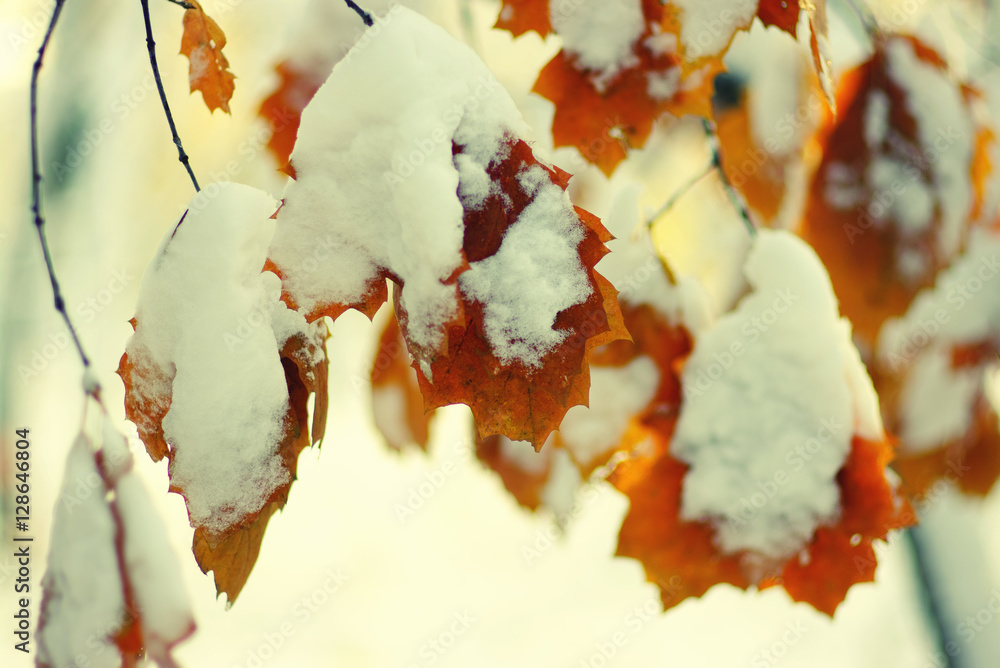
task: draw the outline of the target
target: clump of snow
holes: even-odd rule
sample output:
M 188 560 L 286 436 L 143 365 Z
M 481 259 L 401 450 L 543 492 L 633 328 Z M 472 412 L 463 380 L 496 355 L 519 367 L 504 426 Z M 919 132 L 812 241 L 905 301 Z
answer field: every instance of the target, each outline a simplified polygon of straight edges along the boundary
M 38 660 L 40 665 L 63 666 L 87 665 L 99 668 L 116 668 L 122 665 L 121 654 L 112 639 L 127 619 L 124 604 L 123 588 L 115 549 L 116 527 L 110 508 L 105 500 L 105 488 L 86 437 L 82 433 L 70 450 L 53 522 L 48 567 L 42 581 L 45 615 L 38 631 Z
M 577 493 L 583 481 L 579 469 L 570 456 L 566 449 L 552 449 L 548 478 L 540 493 L 540 500 L 543 505 L 553 511 L 558 525 L 565 526 L 573 517 L 576 506 Z
M 906 91 L 906 108 L 915 120 L 921 152 L 920 162 L 930 167 L 941 215 L 941 224 L 937 234 L 938 249 L 946 258 L 958 250 L 962 241 L 962 234 L 971 206 L 972 187 L 969 169 L 975 141 L 975 129 L 958 84 L 938 67 L 922 60 L 916 54 L 912 43 L 908 39 L 897 38 L 889 41 L 886 47 L 890 77 Z M 922 218 L 904 218 L 902 222 L 913 221 L 919 225 Z
M 171 393 L 170 408 L 163 421 L 164 437 L 172 450 L 171 483 L 185 494 L 192 523 L 218 532 L 263 506 L 270 494 L 289 479 L 277 450 L 284 436 L 284 419 L 289 407 L 288 391 L 278 349 L 298 326 L 306 327 L 301 315 L 291 313 L 278 301 L 280 284 L 273 275 L 260 273 L 275 224 L 271 217 L 278 204 L 266 193 L 240 184 L 222 184 L 215 198 L 198 195 L 178 226 L 166 236 L 143 278 L 136 313 L 138 327 L 127 348 L 129 358 L 153 366 L 173 382 L 170 388 L 138 388 Z
M 654 361 L 646 356 L 639 356 L 623 367 L 592 366 L 589 406 L 575 406 L 570 408 L 559 427 L 559 431 L 564 443 L 576 460 L 586 467 L 618 444 L 621 440 L 631 419 L 648 405 L 655 395 L 660 382 L 660 373 Z
M 876 202 L 869 206 L 869 211 L 877 221 L 889 216 L 902 226 L 903 233 L 908 236 L 917 236 L 924 232 L 932 220 L 935 204 L 931 190 L 918 171 L 908 164 L 884 155 L 879 155 L 870 161 L 866 174 L 867 185 L 875 197 Z
M 129 473 L 116 484 L 116 504 L 120 515 L 125 538 L 124 547 L 125 564 L 142 621 L 147 650 L 153 658 L 165 656 L 172 645 L 187 636 L 193 629 L 193 619 L 178 561 L 167 537 L 166 528 L 153 506 L 146 488 L 135 474 Z
M 663 72 L 649 72 L 646 74 L 647 82 L 647 94 L 652 98 L 656 100 L 668 100 L 674 97 L 680 89 L 681 85 L 681 71 L 679 67 L 675 67 Z
M 972 417 L 972 407 L 983 389 L 983 371 L 977 368 L 952 369 L 951 352 L 946 346 L 934 345 L 916 358 L 904 382 L 899 399 L 901 425 L 899 435 L 903 447 L 907 453 L 920 454 L 944 446 L 965 434 L 969 429 Z
M 849 451 L 854 434 L 877 440 L 883 433 L 875 392 L 851 340 L 851 325 L 839 315 L 830 281 L 820 260 L 806 244 L 787 232 L 760 230 L 747 259 L 744 271 L 753 290 L 733 311 L 721 317 L 715 326 L 696 337 L 694 349 L 683 370 L 684 403 L 671 448 L 673 454 L 691 467 L 684 481 L 681 515 L 684 519 L 713 521 L 719 546 L 728 553 L 746 549 L 777 560 L 794 554 L 809 540 L 817 526 L 834 520 L 839 512 L 839 492 L 835 478 Z
M 890 103 L 887 94 L 882 90 L 874 88 L 868 96 L 864 119 L 864 136 L 867 147 L 871 150 L 877 150 L 882 144 L 885 139 L 889 126 Z
M 575 0 L 568 2 L 561 0 L 552 0 L 549 4 L 549 15 L 552 26 L 563 41 L 563 49 L 574 58 L 580 68 L 597 72 L 597 81 L 608 81 L 614 74 L 635 62 L 634 45 L 645 29 L 645 20 L 641 0 L 618 0 L 611 2 L 604 0 Z
M 673 4 L 679 8 L 681 24 L 681 40 L 687 57 L 692 60 L 717 54 L 725 48 L 738 29 L 749 26 L 758 8 L 758 0 L 673 0 Z
M 548 438 L 540 451 L 536 452 L 530 441 L 515 441 L 503 436 L 498 436 L 501 457 L 528 474 L 542 474 L 549 468 L 554 448 L 553 444 L 555 431 Z
M 877 344 L 878 364 L 890 373 L 905 373 L 900 396 L 901 444 L 908 452 L 920 453 L 940 447 L 963 435 L 968 429 L 974 402 L 983 390 L 983 374 L 980 368 L 952 369 L 951 352 L 955 347 L 1000 340 L 1000 291 L 992 283 L 1000 272 L 1000 234 L 977 228 L 970 236 L 968 250 L 938 275 L 935 285 L 920 292 L 902 317 L 889 320 L 882 326 Z
M 839 162 L 833 162 L 828 164 L 824 184 L 824 200 L 836 209 L 851 209 L 865 202 L 867 194 L 860 183 L 860 177 L 856 170 L 847 164 Z
M 377 30 L 370 29 L 359 45 L 334 70 L 304 111 L 291 160 L 298 177 L 287 186 L 270 257 L 283 272 L 284 286 L 305 313 L 324 303 L 351 303 L 361 300 L 381 270 L 389 270 L 402 281 L 401 301 L 408 317 L 408 338 L 417 348 L 434 349 L 443 341 L 443 325 L 457 313 L 457 287 L 444 284 L 462 265 L 463 207 L 458 194 L 473 204 L 483 196 L 482 170 L 506 149 L 505 136 L 525 134 L 522 117 L 508 94 L 472 50 L 414 11 L 401 7 Z M 308 263 L 302 258 L 313 258 L 317 239 L 325 240 L 335 256 Z M 453 161 L 452 142 L 468 157 Z M 460 174 L 471 180 L 460 184 Z
M 813 127 L 822 103 L 810 93 L 808 97 L 802 95 L 809 64 L 800 45 L 789 34 L 774 26 L 764 27 L 760 22 L 754 22 L 748 31 L 737 34 L 724 58 L 727 69 L 743 76 L 746 81 L 748 112 L 751 132 L 756 145 L 777 156 L 793 156 L 800 151 Z
M 543 356 L 566 338 L 568 332 L 552 329 L 559 312 L 586 300 L 593 291 L 576 248 L 583 239 L 583 230 L 565 191 L 550 180 L 548 172 L 536 164 L 517 176 L 522 187 L 533 199 L 506 232 L 499 250 L 494 255 L 471 264 L 470 269 L 459 276 L 460 291 L 468 298 L 483 303 L 486 335 L 498 359 L 506 365 L 519 361 L 530 367 L 540 367 Z
M 156 513 L 143 483 L 132 471 L 133 460 L 126 441 L 100 407 L 92 432 L 86 427 L 70 451 L 62 490 L 55 513 L 49 567 L 42 584 L 45 591 L 44 615 L 39 634 L 39 659 L 47 666 L 99 665 L 118 666 L 122 660 L 112 638 L 139 614 L 147 653 L 160 664 L 169 665 L 169 648 L 190 634 L 195 625 L 175 554 L 169 544 L 165 527 Z M 136 609 L 125 610 L 124 591 L 126 580 L 130 586 Z M 116 546 L 120 539 L 125 569 L 122 573 Z M 96 467 L 95 450 L 100 450 L 101 472 Z M 107 495 L 109 484 L 114 496 Z
M 1000 272 L 1000 234 L 982 229 L 974 229 L 970 235 L 967 250 L 938 275 L 934 286 L 920 292 L 914 299 L 904 316 L 887 321 L 880 331 L 877 347 L 881 363 L 896 371 L 909 362 L 932 338 L 955 345 L 972 344 L 995 338 L 1000 334 L 1000 290 L 992 283 Z
M 636 225 L 639 219 L 638 201 L 641 190 L 638 186 L 630 186 L 623 189 L 614 200 L 611 211 L 604 221 L 606 228 L 616 237 L 606 244 L 610 252 L 602 258 L 596 266 L 597 271 L 611 282 L 619 293 L 619 300 L 636 306 L 649 305 L 671 323 L 682 323 L 689 331 L 694 332 L 706 327 L 712 319 L 708 296 L 697 279 L 686 275 L 676 276 L 676 283 L 671 282 L 665 269 L 664 261 L 659 256 L 646 229 L 637 230 Z

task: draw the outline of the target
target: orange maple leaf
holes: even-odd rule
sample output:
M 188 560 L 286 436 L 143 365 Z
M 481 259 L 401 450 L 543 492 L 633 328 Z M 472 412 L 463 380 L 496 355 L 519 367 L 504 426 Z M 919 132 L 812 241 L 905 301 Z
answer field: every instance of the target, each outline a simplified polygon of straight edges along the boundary
M 615 289 L 593 267 L 608 252 L 604 244 L 611 236 L 597 218 L 578 207 L 573 207 L 584 236 L 577 249 L 591 289 L 588 299 L 558 313 L 553 330 L 565 333 L 564 341 L 542 357 L 539 369 L 531 367 L 519 360 L 502 363 L 486 334 L 484 304 L 462 297 L 462 314 L 446 327 L 445 341 L 440 352 L 429 351 L 414 356 L 425 359 L 430 372 L 426 374 L 421 363 L 414 363 L 427 409 L 463 402 L 471 407 L 481 438 L 499 433 L 513 440 L 527 440 L 539 449 L 570 407 L 586 403 L 590 372 L 584 362 L 587 352 L 598 345 L 628 336 L 621 319 Z M 538 163 L 526 141 L 513 139 L 507 157 L 491 163 L 486 173 L 500 189 L 490 194 L 479 209 L 465 209 L 463 254 L 469 263 L 486 259 L 497 253 L 507 230 L 531 203 L 534 193 L 526 190 L 518 176 L 532 166 L 543 168 L 549 180 L 565 191 L 571 175 L 558 168 Z M 407 331 L 406 314 L 398 299 L 400 290 L 396 286 L 396 306 L 404 336 Z
M 287 60 L 278 64 L 275 68 L 280 78 L 279 86 L 261 103 L 258 113 L 268 124 L 271 130 L 271 136 L 268 141 L 267 148 L 275 157 L 280 166 L 287 165 L 296 138 L 302 111 L 325 80 L 327 73 L 323 74 L 323 68 L 303 68 L 295 65 L 293 61 Z
M 668 111 L 678 116 L 689 113 L 707 116 L 710 112 L 709 102 L 714 74 L 723 69 L 720 58 L 705 58 L 695 66 L 684 61 L 679 54 L 662 48 L 665 38 L 679 39 L 679 25 L 671 13 L 655 0 L 643 0 L 643 11 L 646 27 L 633 46 L 634 61 L 612 76 L 610 80 L 597 83 L 599 74 L 580 67 L 576 60 L 563 49 L 540 72 L 533 91 L 552 101 L 556 108 L 552 127 L 555 146 L 575 146 L 587 160 L 609 175 L 625 157 L 629 148 L 642 148 L 657 118 Z
M 522 463 L 509 456 L 508 448 L 518 447 L 504 436 L 494 435 L 483 438 L 476 436 L 475 452 L 478 460 L 486 467 L 498 475 L 505 488 L 521 506 L 533 511 L 538 510 L 542 505 L 543 492 L 550 479 L 552 471 L 552 458 L 553 450 L 560 447 L 554 433 L 541 451 L 533 454 L 540 460 L 529 467 L 525 467 Z
M 910 496 L 918 500 L 933 495 L 939 483 L 951 483 L 968 495 L 984 497 L 992 490 L 1000 475 L 1000 418 L 985 392 L 985 388 L 979 387 L 968 406 L 968 427 L 965 432 L 931 449 L 909 451 L 904 440 L 892 467 L 900 474 L 904 488 Z M 876 388 L 881 398 L 887 426 L 895 433 L 905 433 L 905 423 L 901 409 L 901 388 L 910 370 L 909 365 L 894 373 L 884 365 L 880 365 L 874 377 Z M 981 376 L 997 364 L 997 342 L 988 340 L 951 348 L 951 368 L 974 370 Z
M 318 344 L 297 333 L 286 341 L 280 355 L 289 394 L 289 409 L 284 418 L 284 436 L 277 449 L 283 468 L 288 471 L 288 481 L 275 488 L 260 510 L 250 514 L 221 532 L 213 532 L 200 525 L 195 527 L 193 546 L 194 555 L 203 572 L 213 571 L 217 592 L 226 594 L 230 604 L 235 601 L 246 582 L 258 556 L 265 529 L 271 516 L 285 505 L 291 485 L 295 478 L 298 456 L 305 447 L 321 442 L 325 431 L 328 396 L 327 392 L 328 362 L 324 344 Z M 175 453 L 163 440 L 162 420 L 169 409 L 172 378 L 166 378 L 152 366 L 131 358 L 126 351 L 121 360 L 118 371 L 126 387 L 126 415 L 140 417 L 140 435 L 154 461 L 165 456 L 172 461 Z M 310 431 L 308 404 L 310 394 L 315 394 L 315 407 Z M 184 489 L 171 482 L 170 491 L 184 495 Z M 150 376 L 149 369 L 156 372 Z
M 181 54 L 187 56 L 190 62 L 189 73 L 190 92 L 200 90 L 207 107 L 211 112 L 218 108 L 226 113 L 230 113 L 229 102 L 234 92 L 234 74 L 229 71 L 229 64 L 222 51 L 226 43 L 226 36 L 217 23 L 206 14 L 197 0 L 186 0 L 192 7 L 186 10 L 183 17 L 183 32 L 180 50 Z
M 739 554 L 723 555 L 713 543 L 713 527 L 706 523 L 680 520 L 682 482 L 689 467 L 669 454 L 668 440 L 657 431 L 649 431 L 646 441 L 650 450 L 618 465 L 609 481 L 630 500 L 630 505 L 620 529 L 616 556 L 635 558 L 642 563 L 649 581 L 658 584 L 664 609 L 669 609 L 689 597 L 699 597 L 716 584 L 727 583 L 745 589 L 751 584 L 741 567 Z
M 838 118 L 829 118 L 819 137 L 824 155 L 810 185 L 800 235 L 813 246 L 827 268 L 843 313 L 851 320 L 856 334 L 872 346 L 885 319 L 905 313 L 917 292 L 933 284 L 936 275 L 960 249 L 982 197 L 982 187 L 973 183 L 970 209 L 960 221 L 944 220 L 945 197 L 923 184 L 935 184 L 934 160 L 927 160 L 920 132 L 933 132 L 936 128 L 921 128 L 913 110 L 906 84 L 894 78 L 887 51 L 892 48 L 911 48 L 917 61 L 949 77 L 946 63 L 936 52 L 913 37 L 893 35 L 876 40 L 874 56 L 844 76 L 837 93 Z M 899 201 L 929 196 L 926 206 L 931 218 L 919 233 L 913 233 L 913 224 L 903 219 Z M 984 129 L 976 127 L 970 174 L 976 166 L 977 182 L 990 167 L 982 152 L 990 140 Z M 891 163 L 903 166 L 904 174 L 884 187 L 873 187 L 868 170 Z M 874 126 L 869 116 L 883 112 L 887 129 L 880 139 L 871 134 Z M 969 108 L 976 94 L 966 86 L 959 89 L 970 118 L 974 118 Z M 946 248 L 938 240 L 946 236 L 951 240 Z
M 835 525 L 818 527 L 810 544 L 798 555 L 789 560 L 780 577 L 780 582 L 794 600 L 809 603 L 818 610 L 832 616 L 854 583 L 873 582 L 877 563 L 873 545 L 875 540 L 885 539 L 889 531 L 915 524 L 915 516 L 909 504 L 898 498 L 882 473 L 894 454 L 888 440 L 876 442 L 854 437 L 848 458 L 837 476 L 841 497 L 841 517 Z
M 493 28 L 508 30 L 515 38 L 531 30 L 535 31 L 544 39 L 552 30 L 549 15 L 549 0 L 502 0 L 500 12 Z
M 883 471 L 893 451 L 887 440 L 870 442 L 855 436 L 848 459 L 836 477 L 841 496 L 841 516 L 835 524 L 818 526 L 809 544 L 782 564 L 765 566 L 757 556 L 746 551 L 723 553 L 714 543 L 714 529 L 709 523 L 680 520 L 681 491 L 687 466 L 670 455 L 668 439 L 656 431 L 647 432 L 653 449 L 619 465 L 609 480 L 630 499 L 630 509 L 623 522 L 616 555 L 638 559 L 645 568 L 648 580 L 659 585 L 664 608 L 670 608 L 690 596 L 700 596 L 716 583 L 727 583 L 742 589 L 782 585 L 794 600 L 805 602 L 831 616 L 854 583 L 873 581 L 876 562 L 872 541 L 886 538 L 889 531 L 914 524 L 914 516 L 908 504 L 896 496 Z

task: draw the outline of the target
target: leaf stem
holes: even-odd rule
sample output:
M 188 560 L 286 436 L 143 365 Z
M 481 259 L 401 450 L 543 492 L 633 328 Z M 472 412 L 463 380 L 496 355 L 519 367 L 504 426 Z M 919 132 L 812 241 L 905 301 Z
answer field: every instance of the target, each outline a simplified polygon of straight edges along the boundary
M 371 15 L 352 0 L 345 0 L 347 6 L 358 14 L 366 26 L 371 27 L 373 24 L 373 20 Z
M 90 361 L 84 350 L 77 332 L 70 319 L 56 274 L 45 232 L 41 201 L 41 184 L 42 178 L 40 168 L 38 132 L 38 82 L 45 53 L 66 0 L 56 0 L 54 10 L 33 66 L 30 84 L 30 133 L 32 172 L 32 211 L 34 223 L 52 288 L 55 308 L 65 322 L 86 371 L 90 367 Z
M 173 119 L 162 82 L 155 54 L 155 43 L 153 37 L 150 18 L 148 0 L 140 0 L 143 12 L 148 53 L 155 81 L 172 136 L 173 141 L 177 148 L 179 160 L 185 168 L 194 186 L 196 192 L 200 192 L 199 184 L 190 165 L 189 158 L 184 149 Z
M 656 221 L 673 207 L 679 199 L 706 176 L 714 171 L 718 174 L 724 189 L 731 203 L 740 215 L 751 238 L 756 236 L 756 229 L 746 204 L 729 179 L 722 167 L 721 151 L 714 123 L 707 118 L 700 118 L 711 152 L 711 158 L 706 167 L 691 178 L 672 195 L 667 201 L 647 222 L 647 227 L 651 228 Z

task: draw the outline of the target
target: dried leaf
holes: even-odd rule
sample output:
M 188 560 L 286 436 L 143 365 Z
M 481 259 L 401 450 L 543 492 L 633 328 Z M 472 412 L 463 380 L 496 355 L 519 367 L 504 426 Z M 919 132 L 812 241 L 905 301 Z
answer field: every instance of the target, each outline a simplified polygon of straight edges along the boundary
M 665 46 L 678 40 L 679 28 L 671 13 L 654 0 L 645 0 L 642 7 L 647 26 L 633 46 L 633 61 L 609 78 L 602 73 L 582 68 L 572 55 L 562 49 L 540 72 L 533 91 L 552 101 L 556 108 L 552 127 L 555 146 L 575 146 L 586 159 L 609 176 L 632 148 L 642 148 L 657 118 L 668 111 L 678 116 L 688 113 L 706 116 L 711 112 L 709 102 L 714 75 L 722 69 L 721 59 L 705 59 L 695 65 L 685 62 L 678 53 Z
M 446 340 L 440 351 L 415 352 L 418 379 L 428 409 L 455 403 L 470 405 L 482 438 L 499 433 L 513 440 L 530 441 L 539 449 L 571 406 L 586 404 L 590 373 L 584 362 L 587 352 L 598 345 L 628 336 L 622 322 L 614 288 L 593 267 L 607 251 L 603 243 L 611 238 L 598 219 L 580 208 L 574 207 L 583 238 L 577 249 L 591 290 L 587 299 L 559 313 L 552 329 L 565 335 L 562 343 L 543 355 L 537 368 L 516 359 L 508 363 L 502 362 L 486 329 L 486 304 L 462 297 L 463 316 L 446 329 Z M 505 158 L 491 162 L 486 173 L 499 188 L 491 193 L 478 209 L 466 209 L 463 252 L 470 263 L 480 262 L 498 253 L 508 229 L 532 202 L 538 190 L 526 188 L 523 175 L 532 168 L 544 169 L 545 179 L 565 191 L 570 175 L 556 167 L 549 167 L 537 161 L 524 140 L 515 140 Z M 406 310 L 399 304 L 397 287 L 397 310 L 404 335 L 408 339 Z
M 852 321 L 857 336 L 872 346 L 885 319 L 904 314 L 916 293 L 934 283 L 934 277 L 961 249 L 973 214 L 978 208 L 982 190 L 971 182 L 972 164 L 981 164 L 985 136 L 975 129 L 969 89 L 949 84 L 966 117 L 961 124 L 974 128 L 975 136 L 963 137 L 957 118 L 954 136 L 947 137 L 949 161 L 968 145 L 969 161 L 959 174 L 950 169 L 945 176 L 934 143 L 946 129 L 931 127 L 914 112 L 916 86 L 926 83 L 900 77 L 901 68 L 890 61 L 908 58 L 940 82 L 952 82 L 945 63 L 938 54 L 913 37 L 891 36 L 877 40 L 875 56 L 844 76 L 838 94 L 839 117 L 829 119 L 820 136 L 824 157 L 811 183 L 801 233 L 821 257 L 828 270 L 844 314 Z M 968 180 L 971 195 L 965 210 L 954 210 L 954 179 Z
M 316 67 L 300 67 L 290 60 L 286 60 L 277 65 L 276 70 L 280 78 L 279 86 L 261 104 L 258 113 L 270 126 L 271 134 L 266 147 L 275 157 L 280 166 L 287 166 L 296 138 L 302 111 L 328 75 L 328 68 Z
M 432 412 L 425 413 L 423 398 L 420 392 L 417 376 L 410 364 L 406 344 L 395 318 L 391 317 L 387 321 L 379 341 L 371 373 L 371 385 L 374 417 L 376 426 L 390 447 L 398 451 L 410 444 L 415 444 L 426 452 L 428 444 L 429 425 Z
M 181 54 L 188 57 L 190 62 L 189 73 L 190 92 L 200 90 L 209 111 L 220 109 L 226 113 L 230 113 L 229 102 L 233 95 L 235 84 L 235 76 L 229 70 L 229 64 L 222 51 L 226 43 L 226 36 L 217 23 L 206 14 L 197 0 L 187 0 L 193 7 L 185 11 L 183 18 L 183 33 L 180 50 Z

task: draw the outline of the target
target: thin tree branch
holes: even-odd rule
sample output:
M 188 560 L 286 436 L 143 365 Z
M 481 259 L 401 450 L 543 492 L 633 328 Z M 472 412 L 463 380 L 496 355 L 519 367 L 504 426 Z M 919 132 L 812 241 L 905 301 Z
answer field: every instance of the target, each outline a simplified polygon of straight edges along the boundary
M 712 164 L 719 174 L 720 179 L 733 206 L 740 214 L 751 238 L 756 236 L 756 229 L 745 202 L 729 179 L 722 166 L 721 150 L 714 122 L 703 116 L 701 119 L 704 131 L 709 141 L 712 154 Z
M 937 645 L 941 650 L 940 654 L 945 657 L 946 664 L 942 668 L 960 668 L 959 664 L 947 649 L 950 643 L 954 643 L 955 639 L 950 633 L 941 602 L 933 588 L 933 577 L 923 543 L 923 539 L 920 534 L 922 530 L 917 525 L 904 530 L 914 559 L 916 574 L 920 583 L 923 601 L 927 615 L 936 636 Z
M 36 230 L 53 291 L 54 306 L 65 322 L 85 369 L 89 368 L 90 362 L 82 346 L 79 336 L 70 319 L 56 275 L 44 228 L 44 221 L 41 204 L 41 184 L 42 178 L 40 169 L 38 131 L 38 81 L 45 53 L 66 0 L 56 0 L 52 16 L 33 66 L 30 85 L 30 130 L 32 173 L 32 211 Z
M 200 192 L 199 184 L 190 165 L 189 158 L 184 149 L 173 119 L 162 82 L 155 55 L 155 43 L 153 37 L 149 11 L 148 0 L 140 0 L 142 6 L 146 35 L 147 48 L 154 77 L 162 104 L 171 132 L 173 141 L 177 148 L 179 160 L 185 168 L 194 186 L 196 192 Z
M 704 178 L 715 170 L 715 163 L 713 159 L 706 167 L 692 177 L 674 192 L 663 206 L 651 217 L 647 223 L 647 227 L 651 228 L 655 221 L 672 209 L 679 200 L 692 188 Z
M 373 26 L 373 21 L 372 16 L 366 11 L 359 6 L 352 0 L 345 0 L 347 6 L 359 15 L 366 26 Z
M 647 227 L 651 228 L 655 221 L 672 208 L 681 197 L 711 172 L 716 171 L 731 203 L 740 215 L 751 238 L 756 236 L 756 227 L 753 222 L 749 211 L 744 201 L 730 181 L 722 167 L 720 147 L 714 125 L 709 119 L 703 117 L 701 120 L 706 137 L 709 142 L 711 157 L 708 165 L 700 172 L 694 176 L 676 192 L 667 201 L 647 222 Z

